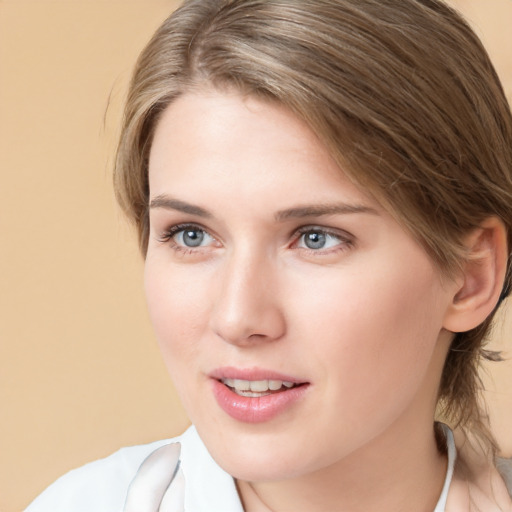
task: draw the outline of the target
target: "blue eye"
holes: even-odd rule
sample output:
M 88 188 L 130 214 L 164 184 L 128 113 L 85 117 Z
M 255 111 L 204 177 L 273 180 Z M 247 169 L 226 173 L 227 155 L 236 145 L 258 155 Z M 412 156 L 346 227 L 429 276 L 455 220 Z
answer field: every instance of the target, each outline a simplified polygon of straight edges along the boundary
M 310 249 L 321 249 L 325 246 L 327 238 L 326 234 L 318 232 L 311 232 L 303 234 L 304 245 Z
M 175 249 L 183 249 L 181 248 L 192 249 L 210 246 L 215 242 L 215 238 L 211 236 L 208 232 L 198 226 L 192 225 L 181 225 L 173 226 L 160 237 L 159 241 L 163 243 L 171 242 Z
M 195 227 L 187 227 L 181 229 L 174 234 L 173 237 L 176 243 L 183 246 L 187 247 L 192 248 L 200 247 L 209 245 L 214 239 L 205 231 L 199 228 Z
M 204 231 L 199 229 L 186 229 L 177 233 L 175 236 L 176 241 L 188 247 L 196 247 L 200 246 L 204 240 L 206 235 Z
M 338 236 L 319 229 L 310 229 L 302 233 L 298 242 L 298 247 L 306 248 L 312 250 L 319 250 L 331 248 L 341 244 L 342 240 Z

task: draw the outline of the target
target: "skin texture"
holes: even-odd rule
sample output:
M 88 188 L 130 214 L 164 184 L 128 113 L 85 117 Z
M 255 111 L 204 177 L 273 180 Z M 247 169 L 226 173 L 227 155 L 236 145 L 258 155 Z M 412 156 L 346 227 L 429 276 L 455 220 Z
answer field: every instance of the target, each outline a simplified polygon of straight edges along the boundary
M 156 129 L 149 164 L 151 230 L 145 270 L 145 285 L 150 315 L 165 361 L 192 422 L 216 461 L 236 479 L 246 510 L 344 510 L 411 510 L 411 500 L 420 505 L 416 510 L 433 511 L 444 481 L 446 462 L 435 446 L 433 420 L 438 383 L 452 334 L 443 327 L 453 320 L 453 301 L 464 280 L 442 278 L 421 246 L 371 197 L 348 181 L 312 132 L 302 122 L 281 107 L 233 93 L 207 90 L 182 96 L 167 108 Z M 250 424 L 233 419 L 220 408 L 212 393 L 211 371 L 227 366 L 243 369 L 259 368 L 284 373 L 309 384 L 302 398 L 268 421 Z M 303 210 L 298 217 L 289 210 L 308 206 L 343 205 L 345 211 L 323 214 Z M 200 246 L 188 247 L 182 231 L 168 232 L 183 224 L 203 239 Z M 308 249 L 304 232 L 326 235 L 324 248 Z

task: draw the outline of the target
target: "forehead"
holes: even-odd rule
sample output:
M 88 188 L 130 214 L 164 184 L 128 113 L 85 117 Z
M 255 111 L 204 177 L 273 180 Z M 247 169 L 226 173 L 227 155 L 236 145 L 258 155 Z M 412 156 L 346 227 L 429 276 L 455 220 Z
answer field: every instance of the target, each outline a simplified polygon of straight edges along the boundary
M 250 96 L 243 96 L 235 92 L 223 93 L 211 90 L 203 93 L 185 94 L 169 105 L 159 120 L 153 141 L 150 158 L 150 167 L 154 167 L 157 158 L 155 154 L 165 147 L 180 147 L 194 155 L 199 151 L 207 153 L 214 158 L 218 155 L 224 154 L 235 147 L 262 161 L 267 153 L 260 153 L 261 146 L 265 145 L 269 151 L 291 152 L 299 160 L 316 156 L 324 152 L 319 141 L 311 130 L 293 114 L 279 104 L 260 100 Z
M 312 197 L 322 188 L 325 195 L 332 189 L 332 198 L 343 199 L 340 195 L 342 187 L 350 196 L 375 201 L 346 179 L 343 171 L 311 129 L 295 115 L 280 105 L 231 92 L 227 93 L 210 91 L 202 93 L 187 94 L 179 98 L 166 109 L 159 121 L 155 133 L 150 154 L 149 171 L 151 195 L 167 192 L 169 188 L 188 193 L 187 188 L 193 182 L 195 191 L 211 188 L 223 181 L 230 185 L 225 191 L 237 189 L 237 194 L 252 196 L 265 187 L 277 188 L 290 194 L 294 191 L 308 192 Z

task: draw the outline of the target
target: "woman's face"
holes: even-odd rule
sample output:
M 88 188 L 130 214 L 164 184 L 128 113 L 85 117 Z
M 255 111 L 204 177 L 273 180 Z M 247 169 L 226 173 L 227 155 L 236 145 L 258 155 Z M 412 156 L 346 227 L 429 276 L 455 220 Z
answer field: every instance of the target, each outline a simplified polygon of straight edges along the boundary
M 211 91 L 183 96 L 167 108 L 157 127 L 150 155 L 150 235 L 145 271 L 145 284 L 150 314 L 164 359 L 187 411 L 212 455 L 232 476 L 247 480 L 274 480 L 312 473 L 352 457 L 381 439 L 394 439 L 421 428 L 431 429 L 437 387 L 450 336 L 443 328 L 444 316 L 453 296 L 454 283 L 443 281 L 421 246 L 370 196 L 348 181 L 312 132 L 292 114 L 279 106 L 235 94 Z

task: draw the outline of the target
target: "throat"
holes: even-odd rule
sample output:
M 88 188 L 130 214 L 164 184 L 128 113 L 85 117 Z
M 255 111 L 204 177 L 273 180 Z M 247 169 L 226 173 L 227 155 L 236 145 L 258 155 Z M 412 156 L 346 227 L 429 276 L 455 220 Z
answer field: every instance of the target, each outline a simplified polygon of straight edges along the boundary
M 300 476 L 277 481 L 259 482 L 237 481 L 236 484 L 245 512 L 279 512 L 292 510 L 296 512 L 331 512 L 335 510 L 355 512 L 366 512 L 371 509 L 381 512 L 432 512 L 438 504 L 445 481 L 447 466 L 447 456 L 437 451 L 434 438 L 431 439 L 435 447 L 431 457 L 410 457 L 410 450 L 408 458 L 410 463 L 403 463 L 397 466 L 390 460 L 389 456 L 383 457 L 361 453 L 350 455 L 343 462 Z

